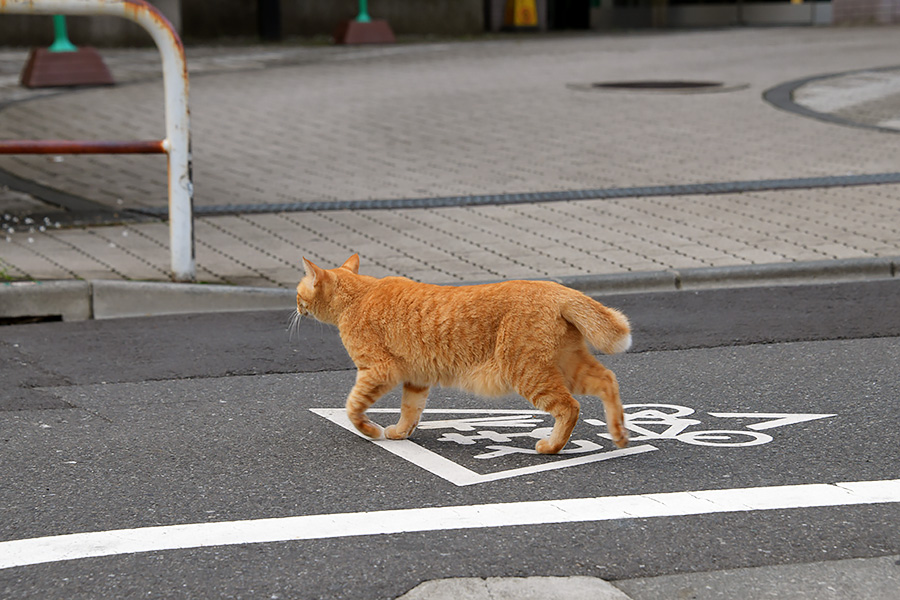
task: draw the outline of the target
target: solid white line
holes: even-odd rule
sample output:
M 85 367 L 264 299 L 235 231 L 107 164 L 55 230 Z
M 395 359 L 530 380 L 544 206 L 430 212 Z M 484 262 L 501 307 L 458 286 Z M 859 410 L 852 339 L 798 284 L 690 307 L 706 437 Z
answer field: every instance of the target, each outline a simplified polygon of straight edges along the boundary
M 900 502 L 900 479 L 891 480 L 714 490 L 606 497 L 442 507 L 317 515 L 212 523 L 188 524 L 72 534 L 0 542 L 0 569 L 83 558 L 201 547 L 419 532 L 657 517 L 665 517 L 733 512 L 855 505 Z

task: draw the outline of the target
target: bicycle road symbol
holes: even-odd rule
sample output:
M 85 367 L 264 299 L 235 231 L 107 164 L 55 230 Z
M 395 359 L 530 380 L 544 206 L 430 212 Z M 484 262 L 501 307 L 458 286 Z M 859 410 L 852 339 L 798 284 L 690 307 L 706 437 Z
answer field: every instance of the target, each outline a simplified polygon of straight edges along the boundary
M 539 456 L 534 448 L 535 440 L 547 437 L 552 427 L 552 418 L 543 411 L 499 409 L 427 409 L 418 429 L 438 445 L 428 449 L 417 443 L 415 437 L 405 440 L 369 440 L 375 444 L 457 485 L 468 485 L 615 459 L 660 450 L 667 440 L 698 446 L 729 448 L 751 447 L 773 442 L 773 435 L 761 432 L 789 425 L 836 416 L 835 414 L 706 412 L 703 417 L 692 408 L 675 404 L 644 403 L 624 405 L 626 427 L 629 431 L 631 444 L 625 449 L 612 448 L 605 421 L 588 417 L 582 422 L 591 427 L 582 429 L 556 457 Z M 309 409 L 349 431 L 363 437 L 347 419 L 344 409 L 336 408 Z M 717 424 L 726 418 L 730 428 L 702 429 L 706 414 Z M 495 465 L 490 472 L 473 471 L 462 463 L 473 466 L 477 463 Z M 396 416 L 400 409 L 369 409 L 370 414 L 384 413 Z M 533 463 L 520 466 L 523 455 L 533 455 Z M 519 462 L 507 463 L 514 454 L 519 456 Z M 649 442 L 663 442 L 658 446 Z M 473 464 L 465 462 L 477 458 Z
M 639 441 L 671 439 L 694 445 L 705 446 L 738 447 L 761 445 L 772 441 L 774 437 L 757 431 L 735 430 L 707 430 L 685 431 L 690 427 L 702 424 L 700 420 L 689 418 L 695 411 L 689 407 L 665 404 L 632 404 L 623 406 L 626 416 L 626 427 L 633 435 L 629 438 L 633 442 Z M 793 415 L 765 413 L 708 413 L 713 416 L 737 416 L 774 418 L 787 424 L 789 418 L 793 423 L 802 420 L 810 420 L 804 417 L 820 418 L 834 415 Z M 585 419 L 588 424 L 605 426 L 604 422 L 597 419 Z M 611 435 L 607 433 L 599 433 L 601 437 L 611 439 Z

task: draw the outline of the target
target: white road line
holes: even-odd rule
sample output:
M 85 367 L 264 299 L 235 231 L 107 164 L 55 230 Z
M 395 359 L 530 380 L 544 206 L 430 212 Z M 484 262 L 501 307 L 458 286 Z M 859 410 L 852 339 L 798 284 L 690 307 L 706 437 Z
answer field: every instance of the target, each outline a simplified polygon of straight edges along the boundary
M 83 558 L 168 550 L 244 544 L 435 531 L 692 515 L 734 512 L 856 505 L 900 502 L 900 479 L 829 484 L 813 484 L 557 500 L 314 515 L 213 523 L 188 524 L 72 534 L 0 542 L 0 569 Z

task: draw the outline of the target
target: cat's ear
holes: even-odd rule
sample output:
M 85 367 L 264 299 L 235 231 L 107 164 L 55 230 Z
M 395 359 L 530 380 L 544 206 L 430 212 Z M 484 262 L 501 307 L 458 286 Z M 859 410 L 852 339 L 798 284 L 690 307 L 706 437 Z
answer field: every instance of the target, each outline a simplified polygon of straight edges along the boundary
M 360 261 L 358 254 L 353 254 L 341 267 L 347 269 L 355 274 L 358 274 L 359 267 Z
M 321 280 L 323 274 L 323 270 L 304 257 L 303 258 L 303 263 L 306 275 L 312 278 L 312 285 L 316 285 L 317 281 Z

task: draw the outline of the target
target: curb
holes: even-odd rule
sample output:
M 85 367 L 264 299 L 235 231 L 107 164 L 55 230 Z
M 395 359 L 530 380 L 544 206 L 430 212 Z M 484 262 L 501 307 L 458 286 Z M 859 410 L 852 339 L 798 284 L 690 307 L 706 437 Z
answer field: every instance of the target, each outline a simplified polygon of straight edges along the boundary
M 100 319 L 208 312 L 228 312 L 254 310 L 296 310 L 296 292 L 293 290 L 215 285 L 115 281 L 97 280 L 92 282 L 93 306 L 93 318 Z
M 589 295 L 702 289 L 772 285 L 792 285 L 893 278 L 900 272 L 900 257 L 875 258 L 843 259 L 823 261 L 808 261 L 713 267 L 708 267 L 601 275 L 573 276 L 556 278 L 555 281 L 583 292 Z
M 17 282 L 0 285 L 0 320 L 59 320 L 70 321 L 152 316 L 206 312 L 227 312 L 257 310 L 295 310 L 295 292 L 291 290 L 213 285 L 96 280 L 84 281 Z
M 827 261 L 808 261 L 739 266 L 684 269 L 678 272 L 678 288 L 683 289 L 692 289 L 716 287 L 733 287 L 765 284 L 769 285 L 867 280 L 896 277 L 900 267 L 900 257 L 842 259 Z
M 0 284 L 0 320 L 59 320 L 70 321 L 210 312 L 226 312 L 260 310 L 295 310 L 295 291 L 286 289 L 196 284 L 95 280 L 80 281 L 15 282 Z M 551 280 L 590 295 L 658 292 L 770 285 L 794 285 L 888 279 L 900 275 L 900 257 L 884 257 L 695 268 L 596 275 L 563 276 Z
M 91 284 L 86 281 L 50 281 L 46 282 L 16 282 L 0 285 L 0 318 L 6 319 L 55 317 L 67 321 L 85 320 L 92 318 L 91 296 Z

